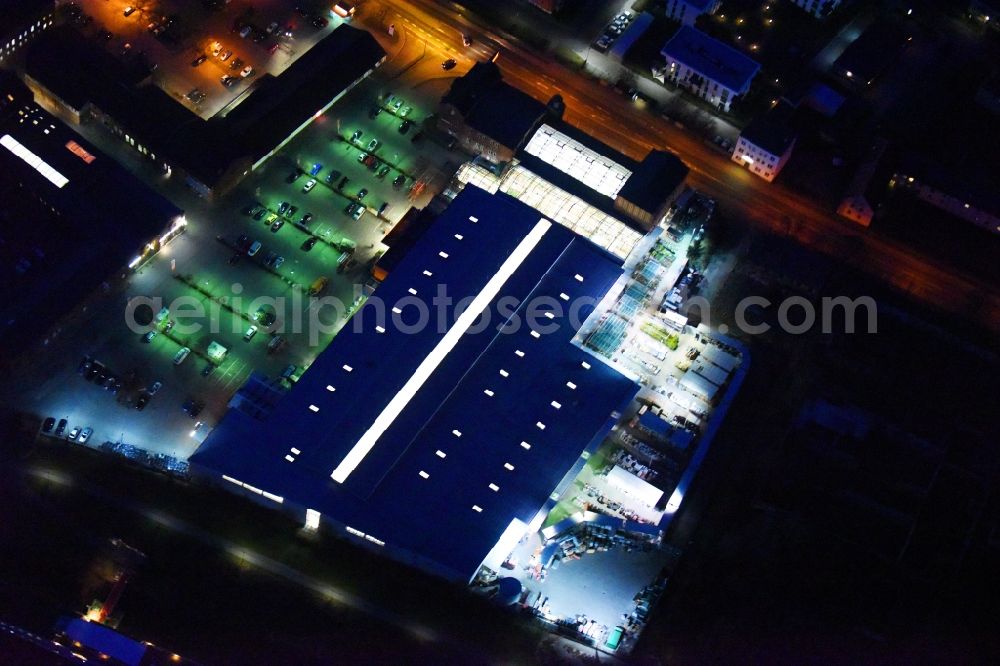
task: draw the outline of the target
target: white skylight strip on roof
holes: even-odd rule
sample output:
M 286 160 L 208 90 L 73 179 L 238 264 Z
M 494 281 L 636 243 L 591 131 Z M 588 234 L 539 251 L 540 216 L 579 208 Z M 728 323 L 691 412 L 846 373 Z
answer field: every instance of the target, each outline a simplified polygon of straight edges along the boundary
M 515 350 L 514 354 L 515 353 L 518 357 L 524 357 L 524 352 L 520 350 Z
M 561 405 L 562 404 L 557 401 L 552 401 L 550 404 L 553 408 L 557 409 L 561 409 Z
M 330 385 L 327 385 L 326 390 L 330 392 L 334 392 L 336 390 L 334 386 Z
M 412 295 L 417 295 L 417 291 L 416 289 L 411 287 L 411 288 L 408 289 L 408 293 Z
M 424 270 L 422 274 L 428 277 L 432 277 L 433 275 L 433 273 L 432 272 L 428 270 Z
M 570 298 L 568 294 L 564 293 L 560 293 L 560 298 L 564 301 L 568 301 Z
M 426 472 L 422 470 L 419 472 L 419 476 L 425 479 L 427 479 L 429 478 L 429 474 Z
M 498 486 L 494 483 L 490 483 L 489 486 L 490 489 L 495 492 L 499 491 L 499 486 Z
M 542 125 L 530 139 L 524 150 L 603 195 L 615 198 L 626 181 L 632 174 L 630 170 L 547 125 Z
M 497 271 L 431 351 L 421 362 L 400 390 L 388 403 L 372 424 L 331 473 L 331 478 L 340 483 L 344 482 L 374 447 L 380 437 L 391 425 L 431 375 L 499 293 L 512 274 L 518 269 L 553 224 L 545 219 L 540 219 L 506 259 Z
M 566 383 L 566 386 L 572 390 L 576 390 L 577 386 L 574 382 L 570 381 Z
M 294 447 L 291 447 L 290 452 L 296 456 L 301 454 L 301 451 L 298 449 Z
M 531 446 L 530 444 L 524 441 L 523 440 L 520 444 L 522 448 L 526 450 L 530 450 Z
M 438 457 L 443 459 L 447 457 L 445 452 L 441 450 L 437 450 L 436 454 Z
M 4 134 L 0 139 L 0 145 L 2 145 L 15 155 L 20 158 L 58 188 L 64 187 L 69 181 L 65 176 L 52 167 L 41 158 L 8 134 Z
M 513 471 L 515 469 L 513 465 L 509 463 L 505 463 L 503 467 L 509 471 Z
M 475 512 L 482 512 L 482 508 L 477 505 L 473 505 L 472 508 Z
M 314 412 L 318 412 L 319 411 L 319 407 L 313 404 L 309 405 L 309 410 Z
M 484 392 L 484 394 L 490 397 L 493 397 L 494 395 L 494 391 L 490 389 L 485 389 Z
M 291 462 L 295 462 L 295 458 L 294 457 L 290 455 L 286 455 L 285 458 L 286 461 Z

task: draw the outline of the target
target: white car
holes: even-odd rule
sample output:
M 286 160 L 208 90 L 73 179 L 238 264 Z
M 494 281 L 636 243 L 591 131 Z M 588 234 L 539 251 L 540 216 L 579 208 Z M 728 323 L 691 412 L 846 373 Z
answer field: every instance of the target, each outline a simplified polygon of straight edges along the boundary
M 315 179 L 311 179 L 304 184 L 302 191 L 303 193 L 307 193 L 311 191 L 315 186 L 317 182 Z
M 252 75 L 254 72 L 253 66 L 248 65 L 241 70 L 240 75 L 242 78 L 246 78 Z
M 148 390 L 149 395 L 154 395 L 161 389 L 163 385 L 161 381 L 155 381 L 152 385 Z M 182 349 L 187 349 L 186 347 Z
M 77 439 L 78 443 L 82 444 L 86 443 L 89 439 L 93 432 L 92 428 L 86 426 L 82 431 Z
M 230 58 L 231 58 L 233 54 L 232 50 L 226 50 L 219 55 L 219 59 L 222 61 L 226 61 Z
M 251 325 L 247 330 L 243 338 L 246 341 L 250 341 L 256 334 L 259 328 L 255 325 Z
M 77 426 L 72 429 L 67 436 L 68 441 L 75 441 L 80 434 L 81 428 Z
M 222 50 L 222 45 L 216 41 L 211 46 L 211 52 L 213 57 L 218 57 Z

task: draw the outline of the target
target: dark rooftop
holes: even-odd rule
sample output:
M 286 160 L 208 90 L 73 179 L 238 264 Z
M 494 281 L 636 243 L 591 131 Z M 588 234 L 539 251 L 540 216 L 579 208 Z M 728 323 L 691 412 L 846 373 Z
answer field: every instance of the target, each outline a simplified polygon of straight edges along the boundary
M 908 42 L 908 35 L 902 26 L 889 19 L 880 19 L 870 26 L 853 42 L 846 48 L 833 64 L 834 71 L 859 85 L 864 85 L 876 79 L 893 63 Z
M 0 0 L 0 36 L 4 36 L 21 27 L 27 22 L 43 15 L 47 12 L 51 12 L 54 8 L 54 0 Z
M 478 62 L 463 76 L 455 80 L 441 101 L 455 107 L 463 117 L 467 125 L 512 149 L 518 148 L 546 110 L 546 105 L 503 82 L 499 68 L 491 61 Z
M 5 204 L 0 212 L 0 283 L 6 286 L 0 300 L 3 317 L 0 334 L 5 344 L 26 345 L 41 335 L 56 319 L 115 270 L 124 267 L 147 243 L 166 231 L 183 212 L 55 118 L 30 101 L 29 92 L 11 75 L 0 76 L 0 94 L 12 93 L 19 102 L 0 106 L 0 196 Z M 27 150 L 45 162 L 44 174 L 27 162 L 18 152 Z
M 69 26 L 49 30 L 28 48 L 26 72 L 77 110 L 89 102 L 111 116 L 159 157 L 189 172 L 211 187 L 234 161 L 245 157 L 255 163 L 383 58 L 385 54 L 369 33 L 343 25 L 332 32 L 277 77 L 265 74 L 257 81 L 252 94 L 224 117 L 217 116 L 205 121 L 148 81 L 148 71 L 137 57 L 120 60 Z M 66 68 L 65 62 L 81 63 L 75 68 Z
M 651 213 L 656 212 L 664 202 L 685 180 L 689 172 L 688 167 L 675 154 L 665 151 L 653 150 L 640 162 L 619 192 L 620 197 Z
M 735 91 L 744 91 L 760 68 L 759 64 L 739 51 L 711 37 L 691 26 L 682 26 L 677 32 L 664 46 L 661 52 L 662 56 L 672 58 L 688 66 L 707 78 L 720 83 Z
M 774 155 L 782 155 L 795 139 L 795 133 L 789 123 L 793 110 L 790 106 L 781 103 L 753 120 L 741 133 L 741 137 L 758 147 Z

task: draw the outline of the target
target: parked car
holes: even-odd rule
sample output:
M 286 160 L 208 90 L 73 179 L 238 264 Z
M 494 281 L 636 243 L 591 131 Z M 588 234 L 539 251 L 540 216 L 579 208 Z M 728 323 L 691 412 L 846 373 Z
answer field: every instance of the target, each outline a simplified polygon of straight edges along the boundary
M 374 152 L 379 147 L 380 143 L 377 138 L 374 138 L 368 143 L 367 150 L 369 153 Z
M 163 385 L 161 381 L 155 381 L 148 390 L 149 395 L 154 395 L 161 389 Z M 188 348 L 183 348 L 182 350 Z
M 59 421 L 54 434 L 57 436 L 61 436 L 63 434 L 68 423 L 67 419 L 64 418 L 59 420 Z
M 79 436 L 77 440 L 79 444 L 85 444 L 89 439 L 93 432 L 93 429 L 90 427 L 86 427 L 81 431 Z
M 202 54 L 192 60 L 191 65 L 193 67 L 198 67 L 208 59 L 208 55 Z
M 358 191 L 357 195 L 357 199 L 360 201 L 362 200 L 367 196 L 368 192 L 367 188 L 363 188 Z
M 54 427 L 57 421 L 53 417 L 49 417 L 45 419 L 42 425 L 42 432 L 49 433 Z
M 81 432 L 81 428 L 78 426 L 72 428 L 70 432 L 68 433 L 67 438 L 70 441 L 75 441 Z
M 187 347 L 183 347 L 176 353 L 173 361 L 175 365 L 181 365 L 188 356 L 191 350 Z
M 244 341 L 248 341 L 252 340 L 259 328 L 255 325 L 251 325 L 247 330 L 243 337 Z
M 398 128 L 398 132 L 403 135 L 407 134 L 411 127 L 412 127 L 413 123 L 410 119 L 404 119 Z
M 329 172 L 326 177 L 325 180 L 328 184 L 332 184 L 336 182 L 342 175 L 340 171 L 334 169 Z
M 283 226 L 285 222 L 284 218 L 279 218 L 269 226 L 272 233 L 277 233 L 278 230 Z
M 315 186 L 317 182 L 314 178 L 312 178 L 306 182 L 302 189 L 302 193 L 309 193 Z
M 148 403 L 150 399 L 150 395 L 148 393 L 142 392 L 138 397 L 134 406 L 137 411 L 142 411 Z
M 454 68 L 458 63 L 453 59 L 449 58 L 442 63 L 442 69 L 446 70 L 450 70 Z
M 311 236 L 305 240 L 300 247 L 303 251 L 309 252 L 315 245 L 318 240 L 318 238 L 314 236 Z
M 300 169 L 296 169 L 287 176 L 285 180 L 286 183 L 291 184 L 295 182 L 303 173 Z M 286 202 L 281 202 L 284 204 Z
M 247 251 L 247 256 L 255 256 L 259 252 L 262 247 L 261 243 L 259 241 L 255 240 L 250 246 Z
M 144 335 L 142 339 L 144 343 L 151 343 L 159 333 L 155 330 L 151 330 Z

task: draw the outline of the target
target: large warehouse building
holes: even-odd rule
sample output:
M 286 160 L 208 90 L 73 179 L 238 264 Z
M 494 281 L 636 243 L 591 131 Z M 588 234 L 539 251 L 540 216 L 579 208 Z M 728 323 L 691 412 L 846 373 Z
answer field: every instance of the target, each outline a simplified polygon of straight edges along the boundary
M 180 171 L 191 188 L 204 195 L 218 195 L 229 190 L 266 161 L 384 61 L 385 53 L 369 33 L 346 26 L 336 28 L 278 76 L 265 74 L 256 79 L 252 93 L 226 114 L 203 120 L 155 83 L 154 73 L 140 57 L 118 58 L 68 25 L 49 30 L 26 50 L 25 78 L 40 103 L 72 123 L 96 121 L 167 172 Z
M 183 212 L 61 122 L 34 103 L 31 92 L 12 74 L 0 69 L 0 197 L 6 203 L 0 213 L 0 283 L 5 287 L 0 297 L 0 341 L 9 359 L 29 344 L 43 342 L 46 330 L 92 290 L 157 248 L 185 227 Z
M 446 578 L 467 583 L 483 565 L 495 570 L 528 530 L 537 530 L 558 496 L 615 424 L 639 385 L 572 342 L 582 322 L 622 276 L 621 260 L 510 197 L 469 186 L 450 204 L 288 394 L 269 409 L 232 409 L 191 459 L 194 473 L 263 502 L 274 502 L 312 527 L 323 525 Z M 464 310 L 443 314 L 436 298 L 441 290 Z

